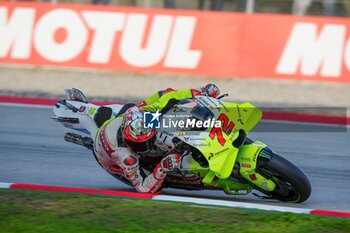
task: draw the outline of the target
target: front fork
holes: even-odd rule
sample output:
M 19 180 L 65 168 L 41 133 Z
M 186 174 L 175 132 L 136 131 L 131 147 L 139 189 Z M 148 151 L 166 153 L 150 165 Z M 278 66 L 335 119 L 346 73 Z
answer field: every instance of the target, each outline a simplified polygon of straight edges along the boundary
M 258 162 L 258 158 L 263 158 L 268 161 L 272 153 L 272 152 L 267 146 L 267 145 L 259 141 L 255 141 L 249 144 L 246 144 L 241 147 L 237 156 L 236 162 L 240 165 L 239 173 L 244 179 L 263 190 L 270 192 L 276 188 L 276 185 L 274 181 L 268 178 L 267 178 L 256 172 Z

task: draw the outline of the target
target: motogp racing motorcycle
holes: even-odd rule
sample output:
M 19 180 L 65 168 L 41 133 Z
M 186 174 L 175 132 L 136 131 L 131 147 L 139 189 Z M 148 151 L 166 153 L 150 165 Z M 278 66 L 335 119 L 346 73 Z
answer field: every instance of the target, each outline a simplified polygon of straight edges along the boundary
M 300 169 L 273 151 L 264 142 L 252 140 L 247 136 L 262 118 L 262 112 L 256 107 L 248 102 L 240 104 L 222 101 L 227 94 L 216 98 L 205 96 L 199 96 L 181 101 L 174 106 L 160 117 L 160 121 L 164 123 L 162 127 L 157 128 L 157 138 L 155 142 L 155 155 L 152 162 L 146 157 L 141 156 L 139 160 L 142 169 L 152 171 L 160 160 L 168 154 L 175 153 L 182 154 L 182 165 L 174 171 L 168 174 L 162 188 L 171 188 L 193 190 L 213 190 L 222 189 L 226 194 L 235 195 L 242 195 L 250 193 L 254 189 L 260 191 L 265 196 L 257 195 L 264 198 L 275 199 L 285 202 L 301 203 L 308 199 L 311 193 L 311 185 L 308 179 Z M 84 146 L 93 151 L 94 139 L 99 127 L 106 121 L 122 115 L 132 104 L 123 105 L 117 104 L 99 106 L 88 102 L 82 92 L 77 89 L 66 89 L 66 98 L 58 101 L 53 110 L 55 116 L 51 117 L 73 131 L 65 134 L 64 139 L 69 142 Z M 183 120 L 185 124 L 172 125 L 170 120 L 175 118 L 179 121 Z M 111 174 L 117 179 L 132 186 L 124 177 Z M 205 121 L 214 121 L 216 124 L 206 124 Z M 198 124 L 200 119 L 204 124 Z

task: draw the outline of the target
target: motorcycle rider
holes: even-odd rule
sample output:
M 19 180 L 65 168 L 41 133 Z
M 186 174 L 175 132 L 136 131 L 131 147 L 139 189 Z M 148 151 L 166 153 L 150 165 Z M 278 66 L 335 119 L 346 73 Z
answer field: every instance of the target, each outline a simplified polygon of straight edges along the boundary
M 163 158 L 156 166 L 153 172 L 148 174 L 140 167 L 139 162 L 140 156 L 147 156 L 150 151 L 154 148 L 154 144 L 156 137 L 156 129 L 143 127 L 143 111 L 147 111 L 156 112 L 157 110 L 164 113 L 181 100 L 193 98 L 198 95 L 206 95 L 216 98 L 220 92 L 218 87 L 213 84 L 209 84 L 204 87 L 198 89 L 182 90 L 176 90 L 169 88 L 163 91 L 156 92 L 155 94 L 127 110 L 124 114 L 114 119 L 106 121 L 98 130 L 94 143 L 94 150 L 96 157 L 103 168 L 112 175 L 121 176 L 132 184 L 138 192 L 153 193 L 157 192 L 161 186 L 168 172 L 172 171 L 177 167 L 180 162 L 181 154 L 170 154 Z

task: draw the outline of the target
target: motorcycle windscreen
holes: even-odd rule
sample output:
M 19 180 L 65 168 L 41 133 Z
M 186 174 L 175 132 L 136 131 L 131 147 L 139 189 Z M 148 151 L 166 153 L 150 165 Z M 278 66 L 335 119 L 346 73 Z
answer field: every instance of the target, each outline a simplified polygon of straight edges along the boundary
M 205 144 L 196 148 L 200 150 L 208 161 L 210 170 L 219 178 L 224 179 L 228 178 L 230 176 L 235 163 L 239 148 L 235 148 L 232 144 L 237 138 L 241 129 L 247 134 L 251 131 L 262 118 L 262 112 L 250 103 L 236 104 L 223 102 L 226 108 L 221 108 L 216 119 L 221 122 L 220 127 L 213 127 L 209 133 Z M 208 178 L 204 179 L 207 183 L 214 178 L 213 174 L 208 173 Z

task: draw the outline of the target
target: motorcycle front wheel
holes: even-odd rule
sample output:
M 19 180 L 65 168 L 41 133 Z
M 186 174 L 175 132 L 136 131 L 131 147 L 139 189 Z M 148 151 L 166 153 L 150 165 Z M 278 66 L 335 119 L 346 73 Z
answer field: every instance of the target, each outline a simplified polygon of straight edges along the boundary
M 272 179 L 276 184 L 276 188 L 272 192 L 268 192 L 257 187 L 254 187 L 258 190 L 273 199 L 277 199 L 284 202 L 290 202 L 299 203 L 303 202 L 308 199 L 311 193 L 311 183 L 301 170 L 293 164 L 279 155 L 272 152 L 271 159 L 262 163 L 257 167 L 256 172 L 267 178 Z

